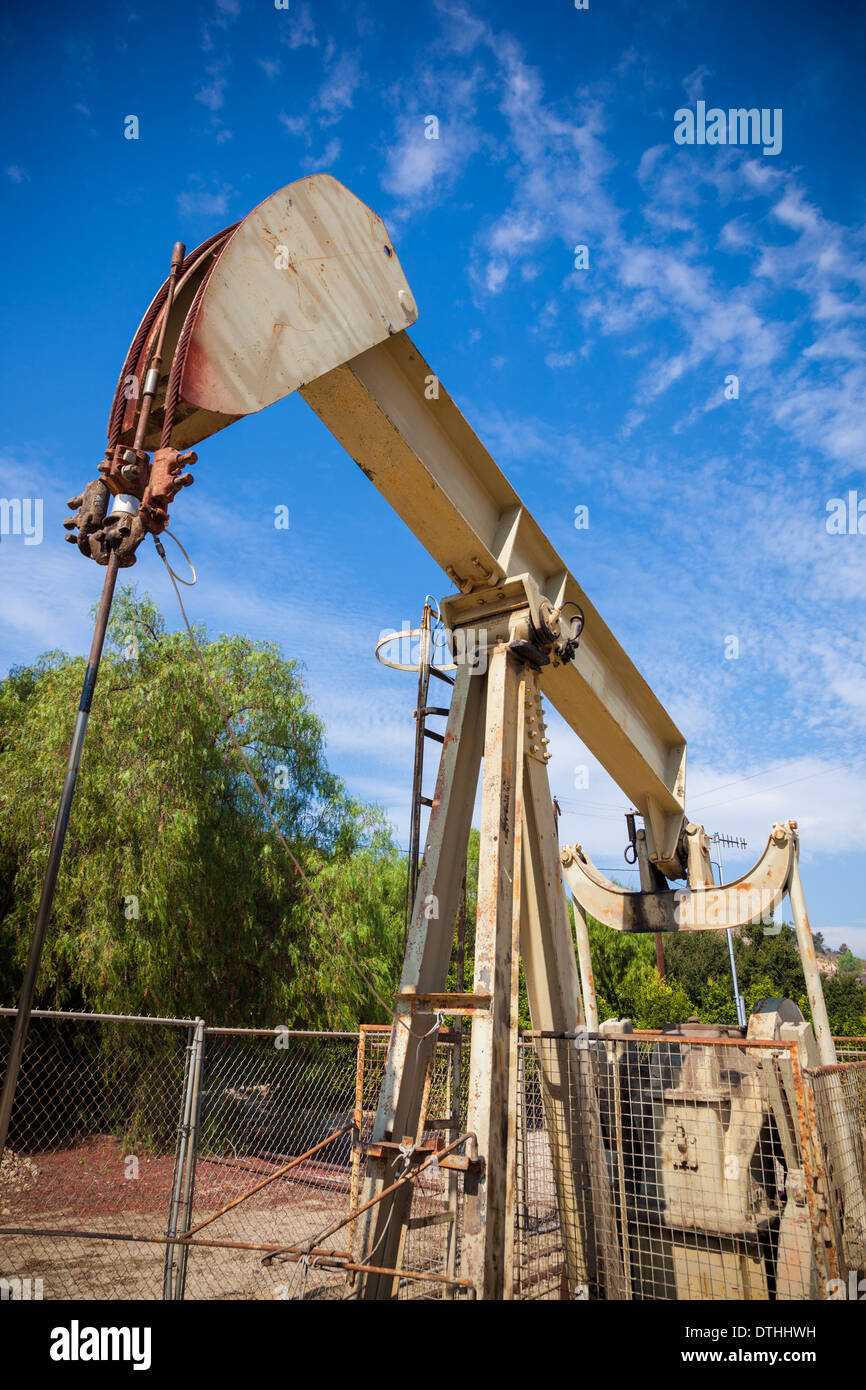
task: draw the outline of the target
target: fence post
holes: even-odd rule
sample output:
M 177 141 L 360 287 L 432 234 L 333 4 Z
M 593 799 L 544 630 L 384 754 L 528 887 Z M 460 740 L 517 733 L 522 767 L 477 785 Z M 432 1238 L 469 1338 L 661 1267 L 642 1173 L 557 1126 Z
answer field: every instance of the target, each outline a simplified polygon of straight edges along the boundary
M 352 1137 L 349 1197 L 349 1209 L 353 1210 L 358 1205 L 360 1188 L 360 1165 L 365 1140 L 364 1121 L 364 1096 L 366 1027 L 362 1022 L 359 1026 L 356 1060 L 355 1104 L 353 1117 L 354 1129 Z M 351 1220 L 348 1227 L 348 1249 L 355 1254 L 355 1221 Z M 347 1276 L 347 1283 L 351 1288 L 357 1281 L 357 1275 L 350 1272 Z
M 166 1235 L 170 1239 L 189 1228 L 191 1209 L 193 1174 L 197 1144 L 201 1094 L 201 1065 L 204 1043 L 204 1023 L 198 1017 L 192 1026 L 187 1047 L 169 1215 Z M 163 1284 L 163 1300 L 168 1301 L 183 1297 L 188 1250 L 184 1247 L 176 1257 L 177 1246 L 169 1243 L 166 1248 Z
M 199 1140 L 205 1040 L 205 1026 L 202 1019 L 197 1018 L 194 1031 L 190 1089 L 191 1093 L 190 1120 L 182 1197 L 178 1225 L 181 1234 L 188 1231 L 192 1223 L 192 1212 Z M 180 1249 L 175 1282 L 175 1299 L 184 1300 L 189 1246 L 183 1245 Z

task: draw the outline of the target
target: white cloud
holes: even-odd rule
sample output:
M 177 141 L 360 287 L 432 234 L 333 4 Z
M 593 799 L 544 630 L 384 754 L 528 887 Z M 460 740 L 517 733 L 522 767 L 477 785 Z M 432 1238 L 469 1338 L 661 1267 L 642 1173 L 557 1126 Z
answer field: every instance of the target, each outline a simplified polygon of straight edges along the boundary
M 235 190 L 228 185 L 213 192 L 201 187 L 179 192 L 176 200 L 180 215 L 185 219 L 197 217 L 225 217 L 228 212 L 229 200 Z
M 411 82 L 421 97 L 401 86 L 399 99 L 410 108 L 399 117 L 397 143 L 389 150 L 381 182 L 399 199 L 398 218 L 439 200 L 454 188 L 474 150 L 486 149 L 509 161 L 513 192 L 507 205 L 476 233 L 469 266 L 478 292 L 504 294 L 515 276 L 531 281 L 561 256 L 563 287 L 580 294 L 578 309 L 586 326 L 607 335 L 629 334 L 647 362 L 625 416 L 632 428 L 645 420 L 647 406 L 676 390 L 681 401 L 697 386 L 698 401 L 687 405 L 675 429 L 680 433 L 721 402 L 720 391 L 706 386 L 708 369 L 720 384 L 732 372 L 740 377 L 742 397 L 764 395 L 775 422 L 803 444 L 852 465 L 862 455 L 866 398 L 860 373 L 865 351 L 852 330 L 864 314 L 863 235 L 829 222 L 805 195 L 792 174 L 736 149 L 697 153 L 667 144 L 650 145 L 639 161 L 635 176 L 645 195 L 639 210 L 645 228 L 625 235 L 626 219 L 607 187 L 614 164 L 606 146 L 606 116 L 600 98 L 584 91 L 574 108 L 548 102 L 539 72 L 527 63 L 516 41 L 458 5 L 439 3 L 445 55 L 434 71 L 413 71 Z M 808 303 L 817 332 L 799 360 L 789 354 L 800 322 L 768 296 L 768 283 L 781 294 L 795 287 Z M 448 116 L 462 126 L 460 139 L 424 141 L 423 111 L 436 112 L 436 78 L 449 93 Z M 508 141 L 498 141 L 477 126 L 477 91 L 495 82 Z M 705 228 L 709 200 L 724 206 L 736 199 L 743 210 L 722 224 L 716 246 L 728 255 L 722 262 L 710 258 Z M 448 67 L 456 55 L 471 64 L 472 92 L 464 110 L 450 98 L 461 70 Z M 840 358 L 853 367 L 842 379 L 821 380 L 810 374 L 820 363 Z M 571 269 L 572 246 L 590 245 L 593 278 Z M 702 64 L 684 80 L 687 93 L 696 100 L 710 71 Z M 653 339 L 673 327 L 679 341 L 675 351 L 653 349 Z
M 329 170 L 340 158 L 342 147 L 341 141 L 337 138 L 332 138 L 324 148 L 321 154 L 306 157 L 302 161 L 302 168 L 307 172 L 312 173 Z
M 221 75 L 218 69 L 212 67 L 207 70 L 212 80 L 202 86 L 195 95 L 195 99 L 212 111 L 220 110 L 224 104 L 224 95 L 227 82 L 225 77 Z
M 319 115 L 319 123 L 324 126 L 337 123 L 352 106 L 354 95 L 361 81 L 361 68 L 357 56 L 344 52 L 331 67 L 315 99 L 314 106 Z
M 453 188 L 483 141 L 474 121 L 480 76 L 478 69 L 464 73 L 442 66 L 426 63 L 414 72 L 411 83 L 393 93 L 401 109 L 395 124 L 396 138 L 387 151 L 381 182 L 384 189 L 398 200 L 388 218 L 389 222 L 399 222 L 442 201 Z M 429 120 L 432 115 L 438 123 L 438 131 Z
M 284 12 L 285 18 L 281 17 L 281 22 L 286 24 L 288 32 L 280 36 L 280 42 L 285 44 L 292 50 L 307 46 L 312 47 L 318 47 L 318 41 L 309 3 L 302 3 L 292 12 Z
M 704 83 L 706 78 L 713 76 L 713 70 L 704 64 L 700 64 L 696 69 L 683 79 L 683 87 L 686 93 L 689 104 L 693 104 L 704 95 Z
M 845 465 L 846 470 L 862 471 L 866 440 L 866 370 L 862 365 L 851 368 L 830 380 L 811 380 L 802 372 L 794 372 L 788 375 L 778 395 L 774 411 L 775 421 L 789 431 L 802 443 Z M 840 344 L 840 336 L 836 335 L 836 346 Z
M 105 572 L 80 554 L 75 546 L 63 543 L 62 521 L 71 514 L 66 504 L 67 496 L 58 489 L 56 472 L 37 458 L 0 451 L 0 497 L 41 498 L 43 505 L 43 539 L 39 545 L 25 546 L 19 537 L 3 536 L 0 545 L 0 630 L 4 631 L 3 662 L 30 662 L 37 652 L 62 646 L 71 651 L 86 649 L 93 628 L 88 613 L 101 588 Z
M 309 130 L 309 122 L 305 117 L 299 116 L 295 117 L 289 116 L 285 112 L 280 112 L 278 118 L 292 136 L 304 136 L 308 134 Z
M 225 34 L 232 23 L 239 17 L 241 10 L 240 0 L 216 0 L 215 10 L 202 25 L 202 38 L 201 47 L 204 52 L 212 52 L 215 47 L 215 37 L 221 33 Z
M 344 53 L 334 62 L 334 46 L 330 44 L 325 56 L 326 73 L 321 86 L 302 115 L 290 115 L 282 110 L 277 117 L 291 136 L 302 139 L 309 149 L 318 130 L 325 130 L 338 123 L 352 107 L 355 93 L 362 79 L 360 63 L 355 55 Z M 332 138 L 321 155 L 310 155 L 302 162 L 305 169 L 314 171 L 335 162 L 341 151 L 341 141 Z

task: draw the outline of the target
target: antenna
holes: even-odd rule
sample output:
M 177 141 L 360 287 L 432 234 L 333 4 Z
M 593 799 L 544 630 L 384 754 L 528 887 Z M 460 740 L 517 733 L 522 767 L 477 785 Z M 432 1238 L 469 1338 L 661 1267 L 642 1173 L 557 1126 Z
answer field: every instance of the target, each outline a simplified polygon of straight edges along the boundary
M 747 1027 L 747 1020 L 745 1000 L 739 990 L 733 946 L 732 930 L 727 927 L 726 932 L 734 997 L 737 1013 L 738 1024 L 742 1027 Z M 709 837 L 712 844 L 733 848 L 742 849 L 747 848 L 747 843 L 744 837 L 728 835 L 716 831 Z M 713 861 L 718 868 L 720 885 L 725 881 L 721 854 L 719 850 L 719 860 Z
M 711 843 L 734 848 L 743 849 L 747 848 L 746 838 L 721 834 L 717 831 L 710 836 Z

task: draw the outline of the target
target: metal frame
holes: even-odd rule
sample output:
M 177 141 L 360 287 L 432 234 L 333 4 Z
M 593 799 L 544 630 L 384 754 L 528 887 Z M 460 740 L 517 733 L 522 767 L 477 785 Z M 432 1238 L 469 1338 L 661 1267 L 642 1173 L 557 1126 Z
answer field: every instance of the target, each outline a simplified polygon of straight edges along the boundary
M 399 1269 L 402 1238 L 408 1219 L 408 1195 L 402 1190 L 382 1199 L 400 1166 L 399 1140 L 406 1148 L 422 1136 L 431 1062 L 443 1015 L 471 1016 L 467 1130 L 475 1135 L 479 1160 L 467 1164 L 461 1264 L 477 1298 L 506 1299 L 513 1297 L 518 1044 L 517 1011 L 519 962 L 522 955 L 533 1026 L 562 1032 L 578 1028 L 583 1020 L 580 985 L 564 895 L 555 818 L 548 780 L 539 674 L 513 650 L 532 619 L 522 591 L 485 626 L 486 671 L 459 666 L 433 803 L 427 845 L 409 929 L 407 951 L 364 1180 L 365 1215 L 355 1225 L 353 1253 L 357 1264 L 375 1260 L 388 1269 Z M 578 1204 L 585 1212 L 606 1179 L 598 1116 L 589 1115 L 589 1143 L 568 1118 L 570 1087 L 556 1062 L 546 1080 L 546 1121 L 559 1135 L 554 1149 L 569 1268 L 580 1267 L 581 1222 L 574 1218 Z M 457 897 L 479 770 L 483 758 L 482 809 L 474 977 L 471 994 L 445 994 L 457 909 Z M 366 1275 L 348 1296 L 373 1300 L 395 1296 L 395 1274 Z M 595 1216 L 604 1240 L 615 1240 L 609 1204 L 599 1203 Z M 613 1263 L 606 1260 L 611 1297 L 622 1296 Z
M 622 930 L 694 930 L 756 920 L 790 892 L 823 1063 L 835 1061 L 800 882 L 793 823 L 776 828 L 751 880 L 714 889 L 701 829 L 685 823 L 685 739 L 405 332 L 417 317 L 414 301 L 381 219 L 331 177 L 318 174 L 278 191 L 187 263 L 176 246 L 166 310 L 143 335 L 137 362 L 160 362 L 164 344 L 173 355 L 168 379 L 149 369 L 140 413 L 128 406 L 114 453 L 133 441 L 138 453 L 161 444 L 154 460 L 164 510 L 187 478 L 176 476 L 183 448 L 297 389 L 460 590 L 441 606 L 453 632 L 483 631 L 489 666 L 458 665 L 423 862 L 408 930 L 403 973 L 360 1207 L 353 1208 L 358 1298 L 393 1297 L 411 1200 L 406 1158 L 422 1143 L 436 1034 L 446 1014 L 472 1015 L 468 1130 L 475 1151 L 450 1160 L 466 1172 L 463 1256 L 471 1288 L 479 1298 L 511 1297 L 515 1187 L 518 969 L 521 950 L 534 1027 L 570 1033 L 584 1017 L 545 766 L 541 693 L 546 695 L 643 816 L 640 894 L 625 894 L 598 873 L 578 848 L 563 855 L 572 887 L 587 1020 L 597 1024 L 586 923 L 586 910 Z M 548 1125 L 563 1137 L 557 1177 L 562 1207 L 591 1200 L 608 1181 L 598 1119 L 590 1104 L 580 1140 L 569 1125 L 567 1077 L 547 1075 Z M 473 990 L 453 997 L 445 993 L 471 815 L 483 758 L 482 827 Z M 624 1297 L 608 1200 L 596 1212 L 607 1297 Z M 188 1225 L 192 1186 L 179 1178 L 175 1196 Z M 194 1066 L 184 1121 L 194 1147 Z M 686 876 L 689 889 L 673 893 L 663 881 Z M 8 1118 L 15 1067 L 10 1077 L 1 1111 Z M 581 627 L 566 630 L 568 610 L 581 613 Z M 744 915 L 743 900 L 758 893 L 758 907 Z M 118 556 L 112 551 L 106 588 L 112 585 Z
M 173 439 L 183 449 L 297 389 L 463 594 L 475 600 L 488 588 L 493 602 L 507 581 L 523 580 L 535 619 L 542 610 L 575 603 L 585 614 L 585 634 L 576 653 L 567 661 L 553 661 L 541 675 L 542 690 L 645 817 L 651 857 L 663 871 L 677 872 L 685 790 L 685 739 L 404 330 L 418 317 L 414 300 L 382 220 L 331 176 L 321 174 L 295 181 L 260 204 L 189 272 L 168 325 L 168 346 L 186 337 Z M 154 420 L 165 403 L 164 384 L 156 395 Z M 159 436 L 152 428 L 144 447 L 155 446 Z

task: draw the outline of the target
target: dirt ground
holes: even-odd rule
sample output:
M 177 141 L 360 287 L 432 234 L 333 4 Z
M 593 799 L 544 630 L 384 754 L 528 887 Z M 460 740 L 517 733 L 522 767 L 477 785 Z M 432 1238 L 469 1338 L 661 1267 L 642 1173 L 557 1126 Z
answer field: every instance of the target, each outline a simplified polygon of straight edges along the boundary
M 16 1155 L 16 1162 L 0 1183 L 0 1228 L 23 1227 L 34 1229 L 34 1234 L 0 1235 L 0 1278 L 41 1278 L 44 1299 L 162 1299 L 166 1246 L 141 1242 L 38 1234 L 38 1228 L 162 1237 L 166 1233 L 173 1167 L 172 1156 L 141 1157 L 131 1166 L 115 1140 L 101 1137 L 74 1148 Z M 348 1210 L 348 1170 L 335 1165 L 308 1164 L 301 1179 L 278 1179 L 202 1231 L 202 1238 L 269 1244 L 293 1244 L 315 1235 Z M 194 1247 L 189 1250 L 186 1297 L 196 1299 L 255 1299 L 339 1296 L 346 1278 L 341 1272 L 299 1268 L 291 1263 L 262 1267 L 263 1252 Z M 192 1222 L 200 1222 L 279 1167 L 278 1162 L 199 1159 Z M 330 1248 L 346 1248 L 345 1230 L 326 1244 Z
M 133 1165 L 116 1140 L 102 1136 L 70 1148 L 13 1154 L 0 1176 L 0 1278 L 41 1279 L 43 1299 L 162 1299 L 166 1245 L 141 1241 L 86 1238 L 75 1231 L 158 1238 L 166 1235 L 174 1164 L 172 1156 L 138 1156 Z M 276 1180 L 206 1227 L 198 1238 L 274 1245 L 296 1244 L 314 1237 L 349 1210 L 349 1168 L 344 1164 L 311 1162 Z M 346 1274 L 287 1261 L 263 1267 L 264 1251 L 190 1246 L 184 1297 L 195 1300 L 339 1299 L 346 1293 Z M 520 1210 L 518 1297 L 559 1297 L 560 1242 L 552 1202 L 552 1173 L 545 1139 L 531 1135 L 526 1160 L 532 1200 Z M 196 1225 L 279 1169 L 282 1157 L 265 1158 L 200 1157 L 197 1164 L 192 1221 Z M 412 1230 L 404 1252 L 404 1267 L 422 1271 L 443 1269 L 443 1226 Z M 448 1204 L 447 1176 L 441 1173 L 416 1185 L 412 1217 L 441 1216 Z M 401 1297 L 441 1297 L 443 1288 L 435 1283 L 405 1282 Z M 327 1248 L 346 1250 L 349 1242 L 346 1227 L 324 1243 Z M 3 1234 L 10 1227 L 28 1228 L 25 1233 Z M 62 1235 L 39 1234 L 48 1229 L 70 1232 Z

